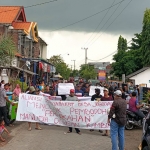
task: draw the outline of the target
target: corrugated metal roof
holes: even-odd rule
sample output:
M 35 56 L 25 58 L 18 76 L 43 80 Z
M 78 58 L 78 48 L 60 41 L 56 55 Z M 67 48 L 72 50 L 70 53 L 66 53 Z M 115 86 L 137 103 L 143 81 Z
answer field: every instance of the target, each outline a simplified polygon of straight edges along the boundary
M 130 78 L 140 73 L 146 71 L 144 70 L 150 69 L 150 67 L 145 67 L 141 69 L 127 76 L 126 77 L 126 78 Z

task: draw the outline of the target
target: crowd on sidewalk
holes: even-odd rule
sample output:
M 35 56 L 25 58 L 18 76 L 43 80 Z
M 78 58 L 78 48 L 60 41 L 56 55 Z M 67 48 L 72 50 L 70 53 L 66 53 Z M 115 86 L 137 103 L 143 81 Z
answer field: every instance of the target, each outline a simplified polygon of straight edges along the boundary
M 143 105 L 138 105 L 138 101 L 139 91 L 138 86 L 133 86 L 133 85 L 132 81 L 129 87 L 125 85 L 120 87 L 118 87 L 117 83 L 113 84 L 106 84 L 106 82 L 100 82 L 96 84 L 95 93 L 91 98 L 91 101 L 113 101 L 113 103 L 108 116 L 108 122 L 110 125 L 110 135 L 112 142 L 112 150 L 117 150 L 117 144 L 116 140 L 118 136 L 119 140 L 119 146 L 120 150 L 124 150 L 124 128 L 126 121 L 126 111 L 127 107 L 136 113 L 140 116 L 144 118 L 143 114 L 141 113 L 139 109 Z M 87 82 L 80 82 L 76 84 L 75 85 L 75 91 L 74 89 L 70 89 L 70 95 L 66 96 L 67 95 L 58 95 L 58 84 L 63 81 L 59 80 L 53 82 L 52 86 L 47 85 L 42 81 L 33 86 L 30 85 L 26 90 L 27 95 L 28 94 L 38 95 L 41 93 L 40 92 L 48 94 L 51 96 L 61 96 L 62 100 L 67 101 L 78 101 L 78 97 L 89 96 L 90 88 L 91 84 Z M 5 131 L 9 134 L 8 130 L 6 129 L 4 125 L 12 127 L 13 125 L 13 121 L 11 121 L 8 117 L 8 112 L 7 103 L 10 103 L 11 105 L 15 105 L 13 102 L 8 99 L 7 93 L 11 90 L 13 91 L 13 96 L 17 99 L 20 93 L 22 93 L 20 86 L 17 84 L 14 90 L 13 90 L 11 88 L 11 84 L 7 83 L 5 85 L 5 81 L 1 81 L 0 86 L 0 137 L 1 141 L 5 141 L 6 140 L 2 138 L 2 134 L 4 130 Z M 31 126 L 31 122 L 28 122 L 28 130 L 30 131 L 32 130 Z M 41 130 L 41 128 L 37 122 L 36 125 L 35 129 L 40 130 Z M 100 92 L 99 86 L 103 87 L 103 91 L 104 95 L 101 95 L 101 90 Z M 81 134 L 80 129 L 76 128 L 75 129 L 78 134 Z M 71 133 L 72 131 L 72 127 L 69 127 L 69 129 L 67 133 Z M 108 136 L 108 133 L 107 129 L 103 135 L 104 136 Z M 103 132 L 100 129 L 99 132 Z M 92 131 L 94 130 L 89 130 Z

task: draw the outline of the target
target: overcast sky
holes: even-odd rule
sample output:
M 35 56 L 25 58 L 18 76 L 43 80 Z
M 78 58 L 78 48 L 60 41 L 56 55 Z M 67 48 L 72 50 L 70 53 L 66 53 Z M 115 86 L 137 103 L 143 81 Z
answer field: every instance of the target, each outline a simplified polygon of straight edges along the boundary
M 98 60 L 114 52 L 117 47 L 117 43 L 119 35 L 123 35 L 129 42 L 133 36 L 134 38 L 134 33 L 140 33 L 142 29 L 142 24 L 144 12 L 146 8 L 150 8 L 150 0 L 112 0 L 59 0 L 34 7 L 25 8 L 26 18 L 27 16 L 27 21 L 34 21 L 38 23 L 38 27 L 40 36 L 47 42 L 48 46 L 48 54 L 47 59 L 53 55 L 61 54 L 65 60 L 69 65 L 73 65 L 73 61 L 70 60 L 76 60 L 76 68 L 79 68 L 80 64 L 84 62 L 85 57 L 84 52 L 80 47 L 88 47 L 88 58 L 92 60 Z M 0 5 L 15 5 L 24 6 L 24 7 L 48 1 L 49 0 L 0 0 Z M 111 56 L 110 56 L 100 61 L 112 61 L 112 54 Z M 114 6 L 109 9 L 105 10 L 111 6 Z M 69 56 L 66 54 L 69 53 Z M 88 17 L 93 16 L 94 17 Z M 87 61 L 90 62 L 90 60 Z

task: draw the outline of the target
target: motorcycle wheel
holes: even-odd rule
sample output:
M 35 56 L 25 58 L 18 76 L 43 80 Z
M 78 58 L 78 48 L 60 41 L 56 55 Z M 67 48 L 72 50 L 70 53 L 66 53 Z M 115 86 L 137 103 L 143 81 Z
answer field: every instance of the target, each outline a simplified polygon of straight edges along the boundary
M 134 127 L 134 125 L 128 122 L 130 121 L 128 119 L 125 126 L 126 131 L 127 130 L 132 130 Z
M 150 147 L 146 146 L 141 150 L 149 150 L 149 148 Z

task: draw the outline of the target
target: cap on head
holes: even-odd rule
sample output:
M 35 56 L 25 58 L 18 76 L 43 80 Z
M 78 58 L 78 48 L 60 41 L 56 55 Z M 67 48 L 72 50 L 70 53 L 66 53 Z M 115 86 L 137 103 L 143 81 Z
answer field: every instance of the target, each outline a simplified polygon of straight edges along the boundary
M 113 93 L 118 96 L 122 96 L 122 92 L 119 90 L 117 90 Z
M 75 90 L 74 89 L 70 89 L 70 93 L 75 93 Z
M 104 88 L 104 91 L 110 91 L 106 88 Z
M 29 91 L 31 92 L 35 92 L 35 88 L 32 86 L 30 86 Z

